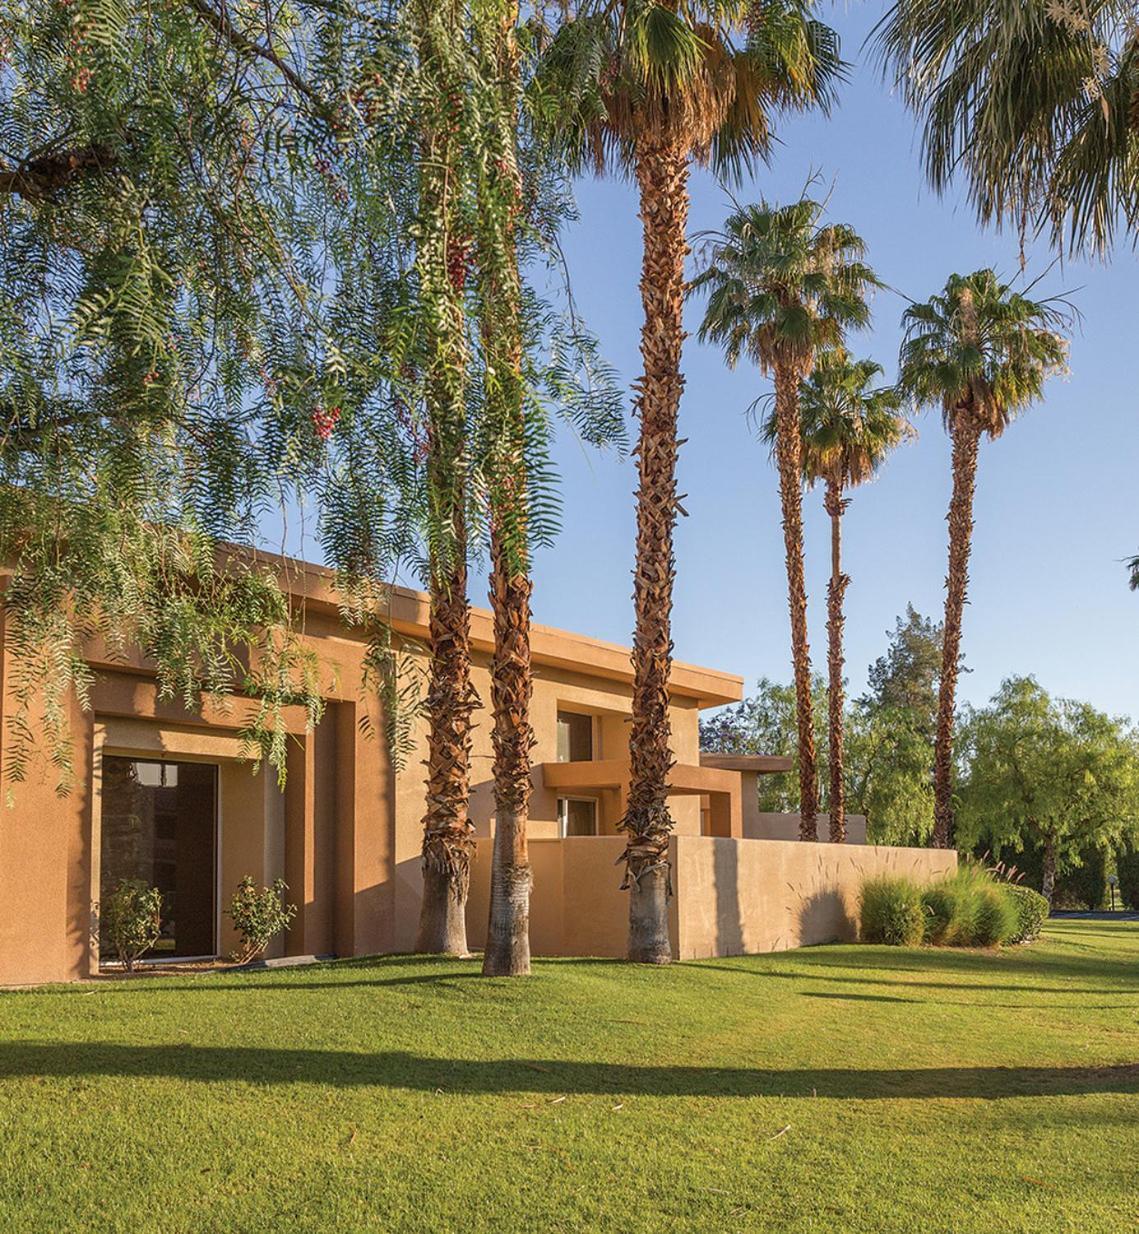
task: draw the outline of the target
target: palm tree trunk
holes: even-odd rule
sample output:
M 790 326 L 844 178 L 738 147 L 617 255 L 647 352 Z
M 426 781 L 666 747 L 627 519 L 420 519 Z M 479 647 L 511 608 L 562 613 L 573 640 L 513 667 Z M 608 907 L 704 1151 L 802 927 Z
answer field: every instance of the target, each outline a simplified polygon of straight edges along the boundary
M 828 479 L 824 505 L 831 521 L 831 576 L 828 587 L 828 650 L 829 768 L 830 774 L 829 807 L 829 838 L 832 843 L 842 843 L 846 840 L 844 769 L 844 709 L 843 656 L 844 595 L 850 580 L 841 569 L 841 519 L 847 505 L 840 482 L 834 477 Z
M 533 735 L 529 717 L 532 689 L 530 634 L 532 589 L 527 538 L 525 431 L 521 369 L 522 353 L 520 281 L 517 266 L 514 217 L 522 188 L 515 155 L 519 85 L 515 33 L 518 5 L 507 0 L 495 38 L 497 67 L 504 106 L 504 151 L 498 167 L 511 204 L 504 213 L 501 199 L 485 203 L 484 215 L 498 230 L 501 243 L 486 256 L 483 295 L 488 361 L 487 414 L 495 435 L 491 473 L 491 604 L 494 620 L 495 643 L 492 661 L 493 763 L 496 808 L 488 930 L 482 973 L 495 976 L 527 975 L 530 971 L 529 914 L 532 875 L 528 857 L 527 832 Z
M 467 596 L 466 475 L 466 350 L 464 281 L 468 240 L 461 233 L 456 199 L 461 152 L 455 134 L 457 107 L 462 83 L 449 80 L 448 57 L 437 44 L 454 34 L 456 12 L 425 11 L 417 26 L 419 56 L 426 75 L 435 77 L 437 105 L 424 108 L 418 169 L 421 225 L 416 260 L 427 352 L 425 382 L 428 427 L 427 464 L 431 671 L 425 704 L 429 727 L 423 847 L 423 895 L 416 950 L 430 953 L 467 954 L 465 914 L 474 840 L 468 814 L 472 712 L 478 704 L 470 679 L 469 608 Z
M 673 531 L 677 513 L 676 473 L 678 412 L 684 381 L 680 368 L 683 333 L 684 265 L 687 252 L 688 160 L 685 148 L 667 141 L 641 139 L 635 156 L 643 234 L 643 265 L 640 285 L 644 314 L 641 341 L 643 375 L 637 385 L 636 407 L 639 417 L 636 563 L 634 574 L 635 627 L 632 656 L 633 678 L 632 721 L 630 733 L 630 780 L 626 812 L 620 826 L 627 833 L 625 886 L 630 892 L 628 954 L 631 961 L 666 964 L 671 958 L 668 913 L 671 883 L 667 849 L 673 824 L 667 802 L 669 772 L 673 763 L 668 695 L 671 666 L 671 612 L 674 577 Z
M 805 588 L 803 554 L 801 444 L 799 385 L 802 374 L 799 364 L 780 362 L 775 368 L 776 451 L 782 509 L 796 703 L 800 792 L 800 840 L 817 841 L 817 779 L 809 646 L 807 630 L 807 598 Z
M 946 590 L 942 661 L 935 746 L 934 779 L 935 800 L 933 846 L 944 849 L 952 842 L 953 746 L 956 686 L 958 681 L 962 616 L 967 597 L 968 571 L 973 525 L 973 507 L 980 429 L 968 408 L 957 408 L 952 426 L 952 492 L 947 519 L 949 526 L 949 557 Z
M 423 894 L 416 950 L 422 953 L 468 955 L 465 916 L 474 841 L 468 814 L 470 785 L 471 715 L 477 703 L 470 681 L 469 621 L 465 528 L 459 511 L 450 570 L 438 566 L 438 578 L 433 570 L 429 627 L 432 660 L 429 686 L 425 702 L 429 725 L 426 787 L 427 800 L 422 851 L 423 869 Z

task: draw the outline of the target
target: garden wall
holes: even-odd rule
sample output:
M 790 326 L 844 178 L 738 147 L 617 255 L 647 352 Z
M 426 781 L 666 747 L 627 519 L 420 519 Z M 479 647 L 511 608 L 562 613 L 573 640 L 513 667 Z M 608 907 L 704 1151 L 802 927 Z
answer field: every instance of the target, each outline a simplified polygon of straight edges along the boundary
M 674 836 L 670 843 L 674 890 L 670 916 L 674 958 L 685 959 L 768 952 L 828 941 L 852 941 L 857 935 L 857 898 L 863 879 L 885 873 L 904 874 L 924 884 L 956 869 L 957 857 L 954 851 L 877 846 L 816 844 L 777 840 L 742 840 L 702 836 Z M 622 871 L 617 863 L 625 845 L 622 837 L 578 837 L 531 841 L 530 850 L 535 882 L 531 906 L 531 943 L 534 954 L 621 957 L 626 952 L 627 898 L 619 889 Z M 485 942 L 492 840 L 479 838 L 467 914 L 470 946 L 478 949 Z

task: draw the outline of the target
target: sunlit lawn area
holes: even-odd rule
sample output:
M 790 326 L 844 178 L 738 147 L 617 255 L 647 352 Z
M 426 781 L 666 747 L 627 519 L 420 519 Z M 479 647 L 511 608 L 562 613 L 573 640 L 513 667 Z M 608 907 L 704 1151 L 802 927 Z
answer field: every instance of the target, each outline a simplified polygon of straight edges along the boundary
M 0 1229 L 27 1231 L 665 1230 L 1114 1232 L 1139 1228 L 1139 923 L 1054 923 L 1037 946 L 998 954 L 837 946 L 649 971 L 606 962 L 542 961 L 530 981 L 483 981 L 474 963 L 390 959 L 236 976 L 170 977 L 0 994 Z

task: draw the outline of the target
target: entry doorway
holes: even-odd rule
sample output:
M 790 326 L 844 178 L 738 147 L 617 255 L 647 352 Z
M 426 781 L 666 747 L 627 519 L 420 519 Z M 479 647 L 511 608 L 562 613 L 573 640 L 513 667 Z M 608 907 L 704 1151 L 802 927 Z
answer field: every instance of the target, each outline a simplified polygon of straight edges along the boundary
M 216 955 L 218 770 L 215 764 L 107 756 L 102 759 L 100 896 L 105 899 L 123 879 L 137 879 L 162 893 L 162 919 L 160 935 L 148 958 L 186 958 Z M 100 937 L 100 959 L 113 958 L 109 940 Z

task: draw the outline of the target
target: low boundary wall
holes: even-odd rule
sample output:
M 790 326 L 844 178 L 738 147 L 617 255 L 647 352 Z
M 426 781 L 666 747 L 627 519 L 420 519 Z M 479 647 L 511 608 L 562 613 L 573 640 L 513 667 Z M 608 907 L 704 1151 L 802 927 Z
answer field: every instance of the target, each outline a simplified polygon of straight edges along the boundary
M 674 958 L 681 960 L 777 951 L 812 944 L 857 939 L 858 892 L 864 879 L 885 873 L 904 875 L 926 884 L 954 871 L 957 853 L 946 850 L 674 835 L 670 843 L 674 890 L 670 911 Z M 624 838 L 611 836 L 534 840 L 529 843 L 534 879 L 531 913 L 531 944 L 534 955 L 622 957 L 626 948 L 627 898 L 619 889 Z M 478 839 L 468 907 L 468 934 L 471 947 L 480 948 L 485 943 L 492 839 Z

